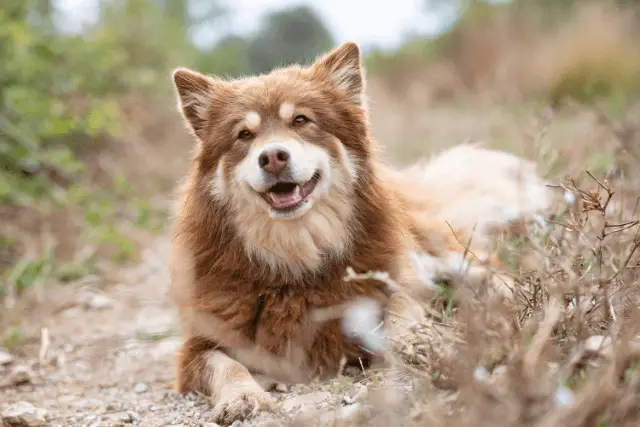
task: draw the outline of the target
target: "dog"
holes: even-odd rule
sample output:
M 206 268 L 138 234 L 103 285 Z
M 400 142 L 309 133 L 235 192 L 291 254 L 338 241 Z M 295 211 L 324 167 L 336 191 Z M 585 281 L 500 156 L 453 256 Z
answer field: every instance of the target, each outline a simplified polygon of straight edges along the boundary
M 369 131 L 364 73 L 359 45 L 348 41 L 316 59 L 311 65 L 282 67 L 264 75 L 225 80 L 177 67 L 172 74 L 178 107 L 195 144 L 191 167 L 181 187 L 174 217 L 171 261 L 172 295 L 179 312 L 184 341 L 176 365 L 176 390 L 181 393 L 195 391 L 211 396 L 216 422 L 226 424 L 275 407 L 263 381 L 300 382 L 337 375 L 345 366 L 364 366 L 376 361 L 375 354 L 358 335 L 345 330 L 343 318 L 355 301 L 373 302 L 372 324 L 380 323 L 390 336 L 425 316 L 419 298 L 440 275 L 454 272 L 466 263 L 481 274 L 501 266 L 484 250 L 491 229 L 534 216 L 547 208 L 551 199 L 544 181 L 537 175 L 535 164 L 512 155 L 469 144 L 460 145 L 410 167 L 399 170 L 386 163 Z M 472 235 L 473 260 L 464 260 L 465 244 Z M 382 279 L 368 272 L 386 273 Z

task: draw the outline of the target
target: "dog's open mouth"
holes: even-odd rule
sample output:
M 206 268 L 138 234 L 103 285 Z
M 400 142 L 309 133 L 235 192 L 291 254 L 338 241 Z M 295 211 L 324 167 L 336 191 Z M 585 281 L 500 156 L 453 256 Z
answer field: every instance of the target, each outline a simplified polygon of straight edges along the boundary
M 271 187 L 267 192 L 261 194 L 267 203 L 274 209 L 280 211 L 293 211 L 306 201 L 307 197 L 313 192 L 321 176 L 319 172 L 315 172 L 311 179 L 302 185 L 294 182 L 280 182 Z

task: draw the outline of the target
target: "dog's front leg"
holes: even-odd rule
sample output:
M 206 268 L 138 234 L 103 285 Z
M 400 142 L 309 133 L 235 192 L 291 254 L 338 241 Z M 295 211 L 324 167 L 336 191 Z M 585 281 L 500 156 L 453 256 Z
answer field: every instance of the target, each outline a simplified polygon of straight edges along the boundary
M 228 425 L 237 420 L 242 420 L 254 416 L 261 410 L 274 410 L 275 406 L 273 399 L 256 381 L 246 367 L 219 350 L 215 349 L 210 342 L 198 337 L 191 337 L 185 341 L 179 358 L 177 377 L 177 392 L 184 393 L 190 391 L 197 391 L 210 396 L 214 407 L 214 421 L 219 424 Z

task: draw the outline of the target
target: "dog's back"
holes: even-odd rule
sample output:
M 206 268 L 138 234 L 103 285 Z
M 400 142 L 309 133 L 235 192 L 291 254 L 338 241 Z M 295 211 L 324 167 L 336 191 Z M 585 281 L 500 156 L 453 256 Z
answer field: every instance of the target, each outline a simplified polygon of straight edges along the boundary
M 534 163 L 509 153 L 486 148 L 478 144 L 462 144 L 445 150 L 424 161 L 403 169 L 381 168 L 381 172 L 393 190 L 402 200 L 416 236 L 429 260 L 434 276 L 451 273 L 459 269 L 462 256 L 467 246 L 480 264 L 487 264 L 493 268 L 501 268 L 489 256 L 492 231 L 531 219 L 547 210 L 552 202 L 551 190 L 538 174 Z

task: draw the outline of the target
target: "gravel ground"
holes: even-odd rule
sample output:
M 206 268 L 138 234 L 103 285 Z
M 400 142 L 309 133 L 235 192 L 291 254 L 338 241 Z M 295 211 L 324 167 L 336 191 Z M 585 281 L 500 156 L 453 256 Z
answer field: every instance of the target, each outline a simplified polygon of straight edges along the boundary
M 173 391 L 174 355 L 180 344 L 175 313 L 168 296 L 169 280 L 165 262 L 169 247 L 168 237 L 162 237 L 143 254 L 142 264 L 118 273 L 116 285 L 104 287 L 100 292 L 97 286 L 85 285 L 73 292 L 71 304 L 50 318 L 34 320 L 46 330 L 45 336 L 10 351 L 0 349 L 0 410 L 5 426 L 35 426 L 40 425 L 63 426 L 214 426 L 211 420 L 212 407 L 206 398 L 193 394 L 182 396 Z M 262 413 L 253 419 L 235 423 L 235 426 L 271 426 L 286 425 L 301 416 L 307 419 L 302 425 L 336 425 L 350 420 L 368 407 L 362 401 L 372 388 L 370 380 L 341 377 L 327 383 L 295 386 L 288 390 L 272 393 L 281 403 L 279 413 Z

